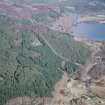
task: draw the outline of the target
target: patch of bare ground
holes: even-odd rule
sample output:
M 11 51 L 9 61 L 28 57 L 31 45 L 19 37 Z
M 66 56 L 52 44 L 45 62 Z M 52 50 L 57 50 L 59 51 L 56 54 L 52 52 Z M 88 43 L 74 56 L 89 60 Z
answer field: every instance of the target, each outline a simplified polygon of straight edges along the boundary
M 71 30 L 70 30 L 73 25 L 74 25 L 77 20 L 78 16 L 76 14 L 72 13 L 64 15 L 63 15 L 54 22 L 52 23 L 50 27 L 51 29 L 56 31 L 63 32 L 70 33 Z
M 53 100 L 62 101 L 64 98 L 63 94 L 61 94 L 61 92 L 65 87 L 69 78 L 67 73 L 65 71 L 64 73 L 61 80 L 56 83 L 54 88 L 53 95 Z
M 102 47 L 96 49 L 92 54 L 90 58 L 89 58 L 87 62 L 84 66 L 83 71 L 84 69 L 84 73 L 81 74 L 82 80 L 87 82 L 88 84 L 89 82 L 89 89 L 94 95 L 103 99 L 105 99 L 105 91 L 104 93 L 105 89 L 105 64 L 103 58 L 104 58 L 103 54 L 105 53 L 103 48 L 105 48 L 102 46 L 105 46 L 105 45 L 100 46 Z M 88 77 L 87 79 L 85 78 Z

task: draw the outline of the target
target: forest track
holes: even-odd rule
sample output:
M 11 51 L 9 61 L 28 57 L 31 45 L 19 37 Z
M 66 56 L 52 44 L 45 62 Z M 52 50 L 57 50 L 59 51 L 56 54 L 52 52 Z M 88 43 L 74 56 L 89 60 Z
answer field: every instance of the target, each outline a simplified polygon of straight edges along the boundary
M 64 72 L 64 73 L 61 79 L 60 78 L 60 82 L 59 80 L 55 85 L 53 93 L 53 99 L 59 101 L 63 100 L 64 97 L 61 92 L 65 87 L 67 84 L 67 82 L 69 78 L 67 72 Z

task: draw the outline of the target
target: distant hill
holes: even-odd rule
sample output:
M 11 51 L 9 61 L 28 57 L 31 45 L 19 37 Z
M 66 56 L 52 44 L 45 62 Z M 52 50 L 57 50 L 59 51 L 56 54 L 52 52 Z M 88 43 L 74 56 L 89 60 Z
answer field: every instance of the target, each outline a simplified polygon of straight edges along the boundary
M 26 2 L 26 4 L 39 3 L 54 3 L 59 1 L 57 0 L 10 0 L 8 1 L 13 1 L 15 3 L 20 3 L 18 4 L 22 3 L 25 4 Z

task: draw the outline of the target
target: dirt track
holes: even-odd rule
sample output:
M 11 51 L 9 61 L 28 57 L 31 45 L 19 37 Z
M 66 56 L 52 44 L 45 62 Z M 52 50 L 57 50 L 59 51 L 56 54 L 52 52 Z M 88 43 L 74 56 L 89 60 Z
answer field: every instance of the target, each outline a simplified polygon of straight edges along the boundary
M 63 100 L 64 97 L 63 96 L 61 93 L 61 90 L 64 89 L 67 83 L 67 81 L 69 78 L 67 73 L 65 71 L 60 81 L 57 82 L 54 88 L 53 94 L 54 100 L 61 101 L 59 100 Z

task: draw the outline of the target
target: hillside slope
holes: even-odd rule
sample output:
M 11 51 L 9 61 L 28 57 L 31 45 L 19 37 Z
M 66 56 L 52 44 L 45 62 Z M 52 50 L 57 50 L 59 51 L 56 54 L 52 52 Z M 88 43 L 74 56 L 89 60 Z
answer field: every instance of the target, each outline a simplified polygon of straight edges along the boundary
M 58 55 L 57 56 L 49 45 L 43 38 L 44 37 L 57 52 L 58 54 L 61 49 L 62 49 L 61 53 L 65 51 L 64 50 L 69 50 L 67 51 L 69 55 L 69 56 L 72 56 L 72 59 L 75 59 L 76 52 L 81 54 L 79 56 L 83 58 L 83 59 L 80 59 L 81 63 L 84 58 L 85 59 L 82 55 L 87 57 L 88 53 L 87 52 L 83 54 L 80 52 L 77 52 L 81 50 L 82 49 L 80 48 L 90 50 L 84 46 L 80 45 L 74 41 L 73 40 L 72 36 L 69 40 L 67 38 L 67 42 L 65 34 L 60 34 L 62 33 L 52 31 L 48 31 L 46 27 L 45 29 L 47 33 L 45 34 L 49 36 L 50 37 L 55 37 L 55 40 L 48 39 L 45 35 L 44 31 L 41 32 L 37 31 L 39 27 L 38 26 L 34 24 L 34 26 L 29 22 L 25 21 L 27 20 L 22 20 L 5 15 L 0 15 L 0 23 L 2 27 L 0 27 L 0 105 L 1 105 L 11 98 L 22 96 L 51 96 L 52 91 L 55 83 L 61 78 L 62 73 L 60 67 L 61 69 L 61 63 L 63 59 Z M 68 62 L 69 66 L 67 66 L 68 70 L 71 71 L 70 67 L 75 67 L 75 66 L 72 61 L 72 64 Z M 68 49 L 66 47 L 66 42 L 72 46 Z M 57 48 L 52 44 L 57 42 L 56 41 L 58 42 L 57 47 Z M 61 44 L 62 42 L 63 47 L 60 48 L 59 44 Z M 78 50 L 74 49 L 73 45 L 78 48 Z M 69 53 L 73 54 L 69 51 L 73 51 L 74 55 L 69 54 Z M 61 36 L 62 40 L 57 39 Z M 50 36 L 51 35 L 49 34 L 53 35 L 54 36 Z M 56 49 L 58 48 L 58 52 Z M 65 54 L 64 57 L 66 57 Z M 74 44 L 71 43 L 73 42 Z

